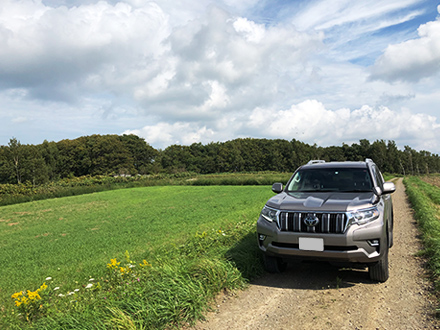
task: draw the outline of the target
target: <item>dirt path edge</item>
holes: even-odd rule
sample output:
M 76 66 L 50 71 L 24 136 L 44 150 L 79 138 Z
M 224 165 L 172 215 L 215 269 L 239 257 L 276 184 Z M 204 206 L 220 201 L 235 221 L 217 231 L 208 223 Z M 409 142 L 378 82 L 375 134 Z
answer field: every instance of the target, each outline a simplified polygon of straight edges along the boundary
M 367 270 L 339 269 L 322 263 L 298 264 L 291 264 L 285 273 L 279 274 L 267 274 L 250 285 L 247 290 L 218 296 L 212 311 L 206 315 L 206 320 L 198 322 L 192 329 L 196 330 L 227 329 L 440 329 L 440 322 L 435 317 L 436 298 L 431 294 L 432 288 L 424 267 L 424 260 L 416 255 L 422 248 L 417 227 L 405 193 L 405 189 L 401 178 L 395 181 L 397 189 L 393 195 L 394 223 L 394 245 L 390 252 L 390 279 L 384 283 L 375 283 L 369 280 Z

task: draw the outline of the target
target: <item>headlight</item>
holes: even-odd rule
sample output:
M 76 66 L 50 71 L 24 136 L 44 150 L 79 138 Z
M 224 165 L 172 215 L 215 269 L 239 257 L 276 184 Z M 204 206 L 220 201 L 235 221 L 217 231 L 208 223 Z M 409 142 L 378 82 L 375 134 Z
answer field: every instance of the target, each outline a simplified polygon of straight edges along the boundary
M 378 209 L 376 207 L 368 209 L 360 210 L 352 212 L 348 212 L 348 216 L 351 222 L 360 225 L 362 225 L 375 220 L 379 218 L 379 213 Z
M 270 222 L 277 222 L 277 218 L 279 211 L 275 209 L 273 209 L 265 205 L 261 212 L 261 216 L 265 219 Z

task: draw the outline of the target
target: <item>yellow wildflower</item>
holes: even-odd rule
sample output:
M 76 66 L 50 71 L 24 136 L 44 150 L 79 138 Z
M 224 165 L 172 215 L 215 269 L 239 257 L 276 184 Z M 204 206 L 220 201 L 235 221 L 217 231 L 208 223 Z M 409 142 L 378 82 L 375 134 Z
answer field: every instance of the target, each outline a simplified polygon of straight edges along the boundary
M 144 259 L 142 264 L 139 265 L 142 267 L 151 267 L 152 265 Z
M 41 298 L 39 294 L 38 295 L 38 290 L 34 291 L 36 292 L 32 292 L 28 290 L 27 291 L 27 295 L 30 300 L 40 300 Z
M 16 299 L 21 296 L 23 295 L 23 291 L 18 292 L 14 293 L 11 297 L 12 299 Z
M 37 291 L 42 291 L 46 289 L 47 287 L 46 283 L 44 282 Z
M 120 262 L 119 261 L 118 263 L 116 258 L 112 259 L 111 258 L 111 262 L 107 264 L 107 267 L 111 269 L 113 268 L 117 268 L 119 266 Z
M 15 303 L 15 304 L 18 308 L 22 303 L 20 300 L 16 300 Z

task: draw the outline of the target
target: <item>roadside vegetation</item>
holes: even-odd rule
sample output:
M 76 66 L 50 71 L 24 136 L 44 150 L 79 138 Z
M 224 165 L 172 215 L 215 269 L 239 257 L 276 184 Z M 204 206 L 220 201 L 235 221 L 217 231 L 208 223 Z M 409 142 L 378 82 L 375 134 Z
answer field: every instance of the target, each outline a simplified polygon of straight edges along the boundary
M 235 185 L 271 185 L 275 182 L 280 182 L 287 183 L 292 173 L 262 172 L 210 174 L 204 175 L 190 172 L 184 172 L 172 174 L 162 174 L 138 176 L 88 176 L 68 178 L 42 184 L 38 185 L 34 185 L 29 182 L 17 184 L 0 184 L 0 206 L 45 199 L 79 195 L 109 190 L 138 187 L 161 186 L 171 186 L 175 185 L 186 186 Z
M 404 183 L 406 187 L 406 191 L 413 209 L 415 213 L 415 217 L 422 233 L 422 238 L 424 246 L 423 254 L 427 257 L 429 267 L 432 275 L 432 279 L 435 286 L 436 291 L 440 293 L 440 174 L 421 177 L 416 177 L 412 176 L 404 179 Z
M 0 207 L 0 237 L 2 270 L 0 274 L 0 328 L 77 329 L 157 329 L 181 326 L 199 319 L 217 294 L 222 291 L 243 288 L 249 280 L 262 273 L 262 269 L 255 236 L 255 223 L 263 203 L 273 194 L 268 186 L 157 186 L 124 189 Z

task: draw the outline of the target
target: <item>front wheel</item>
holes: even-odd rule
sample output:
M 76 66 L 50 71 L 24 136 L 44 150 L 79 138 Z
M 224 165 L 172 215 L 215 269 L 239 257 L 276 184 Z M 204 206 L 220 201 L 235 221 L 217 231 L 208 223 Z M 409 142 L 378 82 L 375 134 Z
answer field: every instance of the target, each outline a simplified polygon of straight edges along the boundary
M 385 252 L 381 260 L 374 264 L 368 267 L 369 272 L 369 276 L 371 280 L 381 282 L 386 282 L 389 277 L 389 272 L 388 255 L 389 249 L 387 245 L 385 245 Z
M 265 255 L 264 256 L 264 262 L 265 270 L 271 273 L 280 273 L 286 270 L 287 266 L 287 263 L 282 260 L 281 258 Z

